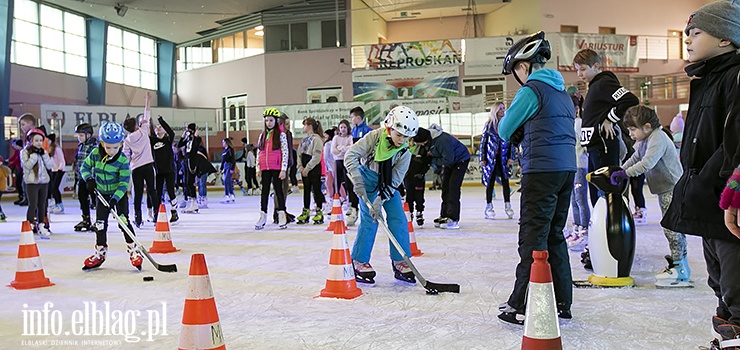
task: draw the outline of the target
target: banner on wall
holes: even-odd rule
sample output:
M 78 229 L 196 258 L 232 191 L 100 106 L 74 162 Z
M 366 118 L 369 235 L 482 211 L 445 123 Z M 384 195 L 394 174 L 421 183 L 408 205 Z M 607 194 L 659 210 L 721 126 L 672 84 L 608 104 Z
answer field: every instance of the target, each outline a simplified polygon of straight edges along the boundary
M 326 129 L 333 126 L 337 126 L 341 120 L 345 119 L 351 122 L 349 111 L 353 108 L 359 106 L 365 108 L 365 103 L 361 102 L 340 102 L 336 103 L 308 104 L 274 106 L 279 110 L 287 115 L 291 118 L 291 130 L 296 139 L 306 137 L 302 129 L 302 121 L 310 117 L 315 119 L 321 123 L 322 129 Z M 366 113 L 366 121 L 367 119 L 367 111 Z
M 457 66 L 462 64 L 462 52 L 461 39 L 447 40 L 421 41 L 412 42 L 383 44 L 366 45 L 364 49 L 367 65 L 371 69 L 399 69 L 444 66 Z
M 84 123 L 90 123 L 96 132 L 101 124 L 106 121 L 121 123 L 129 118 L 137 118 L 143 115 L 144 107 L 108 106 L 64 105 L 41 104 L 40 124 L 58 133 L 60 129 L 62 135 L 72 135 L 77 125 Z M 154 120 L 159 114 L 168 122 L 176 133 L 182 131 L 186 123 L 196 123 L 201 130 L 205 130 L 205 124 L 208 123 L 210 129 L 222 130 L 221 125 L 217 122 L 215 109 L 181 109 L 152 107 L 151 114 Z
M 447 102 L 445 98 L 432 98 L 430 99 L 396 100 L 385 100 L 374 103 L 366 103 L 367 108 L 365 112 L 366 120 L 370 120 L 377 121 L 377 124 L 381 124 L 392 107 L 390 106 L 399 105 L 405 106 L 413 110 L 417 115 L 419 119 L 419 125 L 425 127 L 432 123 L 439 123 L 439 114 L 446 113 Z
M 353 71 L 353 96 L 355 101 L 375 101 L 397 99 L 436 98 L 459 95 L 459 67 L 441 67 L 439 68 L 425 68 L 389 71 L 385 70 L 373 71 Z
M 558 69 L 562 71 L 575 71 L 574 67 L 571 63 L 576 53 L 583 49 L 590 49 L 596 51 L 601 57 L 601 69 L 617 72 L 639 72 L 637 49 L 637 36 L 624 35 L 589 34 L 567 33 L 560 33 L 560 53 Z
M 502 74 L 503 66 L 503 61 L 510 47 L 516 42 L 526 35 L 516 35 L 514 36 L 504 36 L 466 39 L 466 52 L 464 68 L 466 76 L 471 75 L 498 75 Z
M 448 97 L 449 107 L 449 113 L 479 113 L 485 111 L 485 95 L 481 94 L 470 96 L 461 97 L 463 96 L 452 97 L 452 96 Z

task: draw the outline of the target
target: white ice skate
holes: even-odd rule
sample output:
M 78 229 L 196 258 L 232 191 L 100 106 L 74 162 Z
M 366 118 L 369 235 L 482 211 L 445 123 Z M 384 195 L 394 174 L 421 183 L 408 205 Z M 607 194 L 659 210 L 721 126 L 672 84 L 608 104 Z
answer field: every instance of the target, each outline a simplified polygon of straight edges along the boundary
M 267 215 L 266 212 L 260 212 L 260 217 L 256 224 L 255 225 L 255 230 L 259 230 L 263 229 L 266 223 L 266 219 Z
M 662 271 L 655 276 L 656 280 L 655 285 L 658 288 L 694 288 L 694 282 L 690 280 L 690 269 L 687 262 L 687 258 L 685 256 L 682 260 L 674 261 L 670 256 L 666 255 L 665 258 L 668 262 L 668 266 Z
M 505 205 L 505 211 L 509 219 L 513 219 L 514 215 L 514 212 L 512 208 L 511 209 L 511 204 L 510 202 L 506 202 Z
M 637 225 L 642 225 L 647 224 L 647 209 L 645 208 L 636 207 L 634 212 L 633 215 L 633 220 L 636 226 Z
M 284 211 L 278 211 L 278 225 L 280 229 L 286 229 L 287 227 L 287 219 L 286 212 Z
M 493 220 L 495 218 L 496 214 L 492 204 L 491 203 L 487 203 L 484 211 L 484 215 L 485 219 L 489 220 Z
M 354 226 L 358 218 L 357 215 L 357 210 L 354 208 L 350 207 L 350 208 L 345 218 L 345 219 L 347 226 Z

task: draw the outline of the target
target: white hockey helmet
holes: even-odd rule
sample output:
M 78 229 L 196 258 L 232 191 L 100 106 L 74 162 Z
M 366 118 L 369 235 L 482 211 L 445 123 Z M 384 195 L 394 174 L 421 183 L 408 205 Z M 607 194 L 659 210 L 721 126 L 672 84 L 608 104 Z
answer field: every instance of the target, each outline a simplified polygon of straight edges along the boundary
M 408 137 L 412 137 L 416 135 L 418 130 L 418 121 L 416 113 L 410 108 L 403 106 L 398 106 L 389 111 L 384 122 L 386 127 L 393 129 Z

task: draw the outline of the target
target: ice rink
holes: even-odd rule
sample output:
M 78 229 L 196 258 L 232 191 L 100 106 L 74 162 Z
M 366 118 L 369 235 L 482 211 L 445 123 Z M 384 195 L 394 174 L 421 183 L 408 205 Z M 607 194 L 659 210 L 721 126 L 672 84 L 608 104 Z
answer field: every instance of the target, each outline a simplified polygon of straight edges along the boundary
M 394 280 L 391 268 L 386 237 L 379 231 L 371 262 L 378 273 L 375 285 L 358 284 L 364 295 L 353 300 L 315 298 L 325 285 L 332 237 L 324 225 L 290 225 L 285 231 L 270 222 L 261 232 L 253 229 L 259 213 L 259 196 L 237 196 L 236 204 L 218 204 L 222 192 L 209 192 L 210 207 L 197 214 L 182 214 L 179 224 L 171 227 L 173 243 L 181 252 L 152 255 L 160 263 L 177 263 L 179 272 L 171 274 L 157 272 L 146 260 L 140 273 L 130 265 L 123 237 L 111 220 L 108 260 L 99 270 L 82 272 L 83 260 L 93 253 L 94 234 L 74 232 L 73 227 L 80 219 L 77 200 L 65 197 L 66 215 L 52 215 L 52 239 L 37 242 L 44 270 L 55 286 L 28 290 L 1 289 L 0 300 L 0 349 L 77 349 L 81 347 L 100 349 L 175 349 L 178 345 L 191 254 L 202 252 L 206 257 L 226 346 L 230 349 L 519 349 L 523 329 L 499 323 L 497 306 L 506 300 L 514 283 L 520 195 L 515 193 L 512 199 L 516 219 L 506 220 L 500 186 L 494 204 L 498 217 L 492 221 L 483 219 L 485 199 L 483 186 L 463 187 L 461 229 L 453 231 L 434 229 L 431 220 L 439 215 L 440 191 L 427 191 L 426 226 L 415 229 L 419 248 L 426 254 L 412 260 L 426 279 L 437 283 L 460 283 L 461 294 L 426 295 L 422 287 Z M 695 289 L 655 289 L 653 276 L 664 267 L 668 244 L 659 225 L 660 213 L 656 198 L 646 191 L 649 224 L 637 227 L 637 248 L 632 272 L 637 284 L 635 288 L 611 289 L 574 289 L 573 320 L 560 323 L 563 349 L 697 349 L 711 341 L 710 320 L 717 301 L 708 286 L 700 238 L 689 236 L 689 258 Z M 3 283 L 8 284 L 15 276 L 20 227 L 26 210 L 7 201 L 1 203 L 9 221 L 0 225 L 0 257 Z M 103 313 L 119 312 L 128 322 L 111 331 L 118 335 L 75 335 L 75 318 L 94 306 Z M 29 316 L 47 308 L 49 335 L 29 335 Z M 586 279 L 589 273 L 582 268 L 578 253 L 570 252 L 574 279 Z M 152 223 L 136 233 L 148 249 L 155 234 Z M 302 206 L 302 194 L 288 197 L 288 211 L 298 215 Z M 347 232 L 350 246 L 354 240 L 356 226 Z M 155 276 L 153 282 L 142 282 L 142 276 Z M 76 326 L 93 322 L 84 317 Z

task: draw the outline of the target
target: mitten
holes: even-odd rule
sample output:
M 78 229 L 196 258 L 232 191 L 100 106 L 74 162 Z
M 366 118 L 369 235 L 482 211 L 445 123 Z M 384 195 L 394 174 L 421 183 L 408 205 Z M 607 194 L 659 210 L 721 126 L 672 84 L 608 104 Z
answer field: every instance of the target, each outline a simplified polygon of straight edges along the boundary
M 730 207 L 735 208 L 740 208 L 740 166 L 734 171 L 721 195 L 719 204 L 722 209 L 725 210 L 729 209 Z
M 627 175 L 625 170 L 619 170 L 611 174 L 610 179 L 611 184 L 616 186 L 620 184 L 623 180 L 625 180 L 629 178 L 629 176 Z

